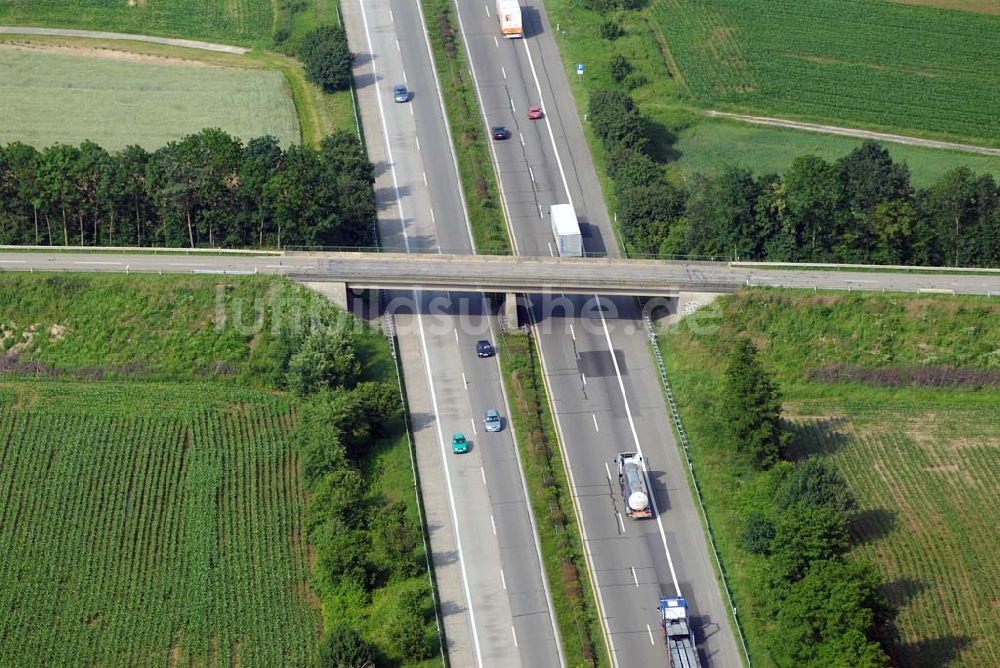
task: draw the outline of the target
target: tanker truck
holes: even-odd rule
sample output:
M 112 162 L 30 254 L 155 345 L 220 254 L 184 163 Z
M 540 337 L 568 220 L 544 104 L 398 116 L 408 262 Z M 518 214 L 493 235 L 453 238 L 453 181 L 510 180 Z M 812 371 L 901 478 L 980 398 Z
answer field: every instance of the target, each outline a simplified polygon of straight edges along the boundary
M 627 517 L 633 519 L 653 517 L 650 499 L 648 482 L 641 455 L 635 452 L 618 454 L 618 460 L 619 482 Z

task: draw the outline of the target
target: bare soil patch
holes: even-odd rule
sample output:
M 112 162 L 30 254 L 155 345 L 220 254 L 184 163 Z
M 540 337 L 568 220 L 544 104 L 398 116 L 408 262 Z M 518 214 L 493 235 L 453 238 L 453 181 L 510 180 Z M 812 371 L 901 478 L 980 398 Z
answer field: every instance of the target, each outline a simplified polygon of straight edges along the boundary
M 102 58 L 112 60 L 154 63 L 168 65 L 183 65 L 199 67 L 212 67 L 217 68 L 221 66 L 202 61 L 147 54 L 130 51 L 80 46 L 75 46 L 27 41 L 0 41 L 0 49 L 39 53 L 51 53 L 81 57 Z
M 1000 15 L 1000 0 L 893 0 L 896 2 L 903 4 L 926 6 L 977 13 L 996 15 Z

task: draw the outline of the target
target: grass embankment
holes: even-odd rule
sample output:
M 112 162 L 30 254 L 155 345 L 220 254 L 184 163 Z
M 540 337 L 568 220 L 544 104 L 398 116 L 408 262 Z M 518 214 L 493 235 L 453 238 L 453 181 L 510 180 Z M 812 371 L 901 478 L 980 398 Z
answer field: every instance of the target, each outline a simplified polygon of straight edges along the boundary
M 8 613 L 0 625 L 0 653 L 32 663 L 234 663 L 310 665 L 320 633 L 335 623 L 356 625 L 382 665 L 426 665 L 404 656 L 415 645 L 428 657 L 436 653 L 431 601 L 420 541 L 407 442 L 399 414 L 368 405 L 368 415 L 381 426 L 376 435 L 355 424 L 310 447 L 303 412 L 308 404 L 280 388 L 295 332 L 319 318 L 327 323 L 333 309 L 325 300 L 278 278 L 46 275 L 0 274 L 0 483 L 9 501 L 0 512 L 0 597 Z M 354 543 L 372 545 L 354 556 L 359 584 L 338 573 L 323 532 L 328 504 L 308 504 L 306 490 L 338 459 L 338 473 L 357 483 L 333 500 L 349 504 Z M 391 408 L 398 385 L 384 336 L 360 322 L 350 328 L 358 386 Z M 362 395 L 337 388 L 319 396 L 331 406 L 352 407 Z M 368 522 L 386 508 L 395 508 L 397 522 Z M 384 620 L 406 620 L 410 644 L 400 643 L 400 629 Z M 402 537 L 394 547 L 387 547 L 386 535 Z M 340 438 L 347 457 L 333 449 Z
M 533 335 L 502 335 L 498 347 L 513 424 L 517 431 L 517 443 L 539 536 L 544 566 L 552 593 L 553 603 L 567 663 L 572 666 L 606 666 L 610 663 L 583 551 L 582 542 L 557 436 L 547 400 L 540 363 L 536 353 Z
M 1000 571 L 993 567 L 1000 549 L 1000 486 L 995 479 L 1000 468 L 1000 388 L 926 387 L 915 385 L 957 382 L 974 374 L 953 367 L 991 371 L 995 383 L 1000 362 L 1000 304 L 987 299 L 858 295 L 832 296 L 785 292 L 757 291 L 722 299 L 718 319 L 702 320 L 695 334 L 684 324 L 661 335 L 668 372 L 683 418 L 710 519 L 740 613 L 754 665 L 774 665 L 767 648 L 770 623 L 760 612 L 765 606 L 758 583 L 765 558 L 747 553 L 740 539 L 745 514 L 760 497 L 760 479 L 718 442 L 724 430 L 718 405 L 727 350 L 739 336 L 749 336 L 760 348 L 765 364 L 776 372 L 784 395 L 785 417 L 794 436 L 792 451 L 794 457 L 817 456 L 838 468 L 858 500 L 858 512 L 849 524 L 854 544 L 850 557 L 872 562 L 885 585 L 884 591 L 900 611 L 896 624 L 901 639 L 887 648 L 899 666 L 994 665 L 1000 655 L 1000 639 L 996 634 L 995 592 L 1000 585 Z M 842 377 L 866 378 L 867 382 L 823 382 L 834 364 Z
M 510 254 L 511 246 L 488 143 L 488 136 L 484 128 L 459 32 L 454 17 L 453 5 L 447 0 L 421 0 L 433 53 L 434 62 L 442 88 L 445 107 L 457 158 L 459 175 L 477 252 Z
M 672 50 L 680 27 L 656 21 L 657 2 L 639 11 L 612 11 L 605 15 L 585 9 L 575 0 L 548 0 L 546 8 L 563 61 L 581 117 L 586 109 L 590 91 L 617 85 L 610 75 L 611 56 L 622 54 L 633 68 L 624 83 L 648 121 L 656 157 L 684 177 L 696 172 L 715 171 L 728 164 L 742 164 L 761 174 L 784 171 L 797 156 L 813 152 L 828 159 L 843 156 L 861 144 L 863 140 L 743 124 L 701 115 L 707 103 L 690 92 L 688 78 L 700 74 L 674 62 Z M 890 144 L 886 144 L 894 159 L 908 162 L 916 185 L 929 185 L 950 167 L 965 165 L 976 171 L 1000 175 L 1000 158 Z M 611 212 L 616 209 L 608 182 L 604 181 L 603 151 L 585 123 L 584 127 Z M 611 19 L 623 26 L 624 34 L 612 42 L 600 37 L 601 24 Z M 761 21 L 771 20 L 768 12 L 742 15 Z M 691 47 L 707 50 L 711 40 L 695 41 Z M 577 76 L 574 72 L 576 63 L 585 63 L 585 75 Z M 753 113 L 754 109 L 733 107 L 734 111 Z M 889 126 L 889 132 L 904 132 L 903 127 Z M 912 72 L 914 82 L 928 78 Z M 856 126 L 861 124 L 841 120 L 840 124 Z M 891 87 L 879 93 L 891 96 Z M 809 34 L 828 32 L 820 28 Z M 704 11 L 700 4 L 691 11 Z M 837 105 L 829 105 L 827 109 L 841 108 Z

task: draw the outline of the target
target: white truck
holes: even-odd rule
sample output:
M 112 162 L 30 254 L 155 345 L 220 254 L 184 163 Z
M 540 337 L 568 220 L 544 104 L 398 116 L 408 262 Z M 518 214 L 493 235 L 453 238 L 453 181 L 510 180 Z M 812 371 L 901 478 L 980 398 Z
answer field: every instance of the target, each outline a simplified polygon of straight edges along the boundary
M 523 34 L 521 10 L 518 0 L 496 0 L 496 11 L 500 24 L 501 33 L 506 38 L 522 38 Z
M 582 237 L 577 217 L 572 204 L 557 204 L 550 207 L 550 213 L 552 230 L 559 256 L 564 257 L 583 257 Z

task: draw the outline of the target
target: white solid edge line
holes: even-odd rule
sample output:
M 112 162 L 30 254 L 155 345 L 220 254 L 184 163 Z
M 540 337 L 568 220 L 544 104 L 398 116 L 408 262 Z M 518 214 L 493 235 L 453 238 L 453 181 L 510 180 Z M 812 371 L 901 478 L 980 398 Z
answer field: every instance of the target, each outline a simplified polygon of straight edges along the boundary
M 619 664 L 611 632 L 605 612 L 607 608 L 604 602 L 601 587 L 597 582 L 596 573 L 593 566 L 594 562 L 586 527 L 582 517 L 578 510 L 578 503 L 573 503 L 574 509 L 582 537 L 589 569 L 593 585 L 593 589 L 597 595 L 600 620 L 605 632 L 605 637 L 608 643 L 613 667 L 617 668 Z M 571 488 L 571 492 L 575 498 L 579 498 L 572 469 L 569 465 L 568 459 L 563 458 L 564 469 L 567 473 Z M 552 410 L 552 415 L 560 443 L 567 443 L 562 427 L 561 421 L 558 412 Z M 542 344 L 537 346 L 544 376 L 546 368 Z M 622 531 L 624 534 L 624 526 L 622 522 Z M 621 524 L 621 518 L 619 513 L 619 521 Z
M 477 665 L 482 666 L 482 655 L 474 613 L 473 601 L 469 587 L 467 570 L 463 553 L 457 513 L 441 422 L 438 417 L 439 413 L 427 346 L 423 326 L 421 309 L 417 308 L 418 328 L 431 397 L 434 408 L 436 425 L 449 495 L 449 503 L 455 530 L 456 547 L 458 554 L 464 592 L 467 601 Z M 406 251 L 410 251 L 409 241 L 406 232 L 397 176 L 389 142 L 389 135 L 378 81 L 377 67 L 372 63 L 376 92 L 376 96 L 395 193 L 397 208 L 399 212 Z M 364 0 L 359 0 L 360 4 L 367 42 L 370 55 L 374 53 Z M 422 291 L 413 291 L 415 303 L 422 295 Z
M 468 208 L 464 192 L 461 186 L 461 181 L 455 148 L 450 124 L 443 100 L 443 94 L 429 38 L 429 33 L 421 2 L 416 2 L 417 11 L 420 19 L 425 45 L 430 63 L 440 110 L 441 117 L 444 123 L 452 160 L 452 164 L 462 208 L 462 214 L 465 220 L 467 232 L 471 247 L 475 250 L 475 244 L 468 215 Z
M 405 219 L 402 206 L 398 180 L 391 148 L 385 114 L 379 84 L 378 69 L 373 58 L 372 62 L 373 78 L 376 91 L 376 99 L 382 127 L 386 152 L 394 188 L 396 203 L 399 214 L 405 249 L 409 253 L 410 247 L 405 227 Z M 367 43 L 370 55 L 374 55 L 374 51 L 367 16 L 364 5 L 364 0 L 359 0 L 366 36 Z
M 421 309 L 417 308 L 418 328 L 431 397 L 435 415 L 435 420 L 448 490 L 448 499 L 455 531 L 456 549 L 458 553 L 464 591 L 468 605 L 468 609 L 471 625 L 477 665 L 482 666 L 483 662 L 476 623 L 472 598 L 468 582 L 468 577 L 463 550 L 456 506 L 444 436 L 441 423 L 430 363 L 429 355 L 422 323 Z M 414 299 L 419 301 L 423 291 L 414 291 Z
M 463 44 L 469 69 L 472 76 L 480 112 L 485 128 L 489 128 L 489 122 L 485 113 L 485 109 L 476 71 L 467 39 L 459 3 L 455 3 L 456 15 L 458 21 Z M 496 181 L 500 192 L 500 198 L 503 206 L 506 207 L 507 200 L 503 184 L 503 179 L 498 176 L 501 172 L 496 150 L 495 142 L 489 141 L 488 144 L 497 177 Z M 512 243 L 515 256 L 520 254 L 517 238 L 513 231 L 508 214 L 505 208 L 504 215 L 508 228 L 508 233 Z M 560 645 L 560 660 L 562 661 L 561 647 Z
M 566 664 L 561 636 L 555 616 L 554 605 L 541 551 L 534 511 L 531 505 L 530 498 L 519 452 L 515 452 L 514 458 L 516 463 L 522 488 L 522 492 L 532 533 L 532 542 L 534 546 L 539 570 L 548 607 L 548 614 L 559 661 L 561 668 L 565 668 Z M 499 377 L 499 387 L 507 415 L 512 415 L 505 387 L 502 381 L 503 374 L 498 355 L 494 355 L 495 366 Z M 484 311 L 492 339 L 496 342 L 497 338 L 493 325 L 493 319 L 489 311 L 485 296 L 483 296 Z M 517 433 L 512 424 L 508 419 L 512 441 L 516 441 Z M 515 451 L 517 451 L 517 446 L 514 442 Z
M 647 462 L 642 451 L 633 416 L 631 412 L 622 377 L 619 364 L 614 353 L 614 348 L 601 304 L 599 295 L 595 294 L 603 328 L 612 359 L 616 375 L 626 411 L 628 421 L 637 452 L 642 458 L 644 475 L 649 486 Z M 677 596 L 681 595 L 675 569 L 667 543 L 660 513 L 651 487 L 649 496 L 652 503 L 657 525 Z
M 549 115 L 545 113 L 544 118 L 560 174 L 564 187 L 568 201 L 572 206 L 573 202 L 570 192 L 567 179 L 555 141 L 551 125 L 549 121 Z M 539 104 L 543 110 L 547 108 L 543 98 L 540 84 L 532 57 L 526 40 L 522 40 L 528 59 L 533 78 L 538 92 Z

